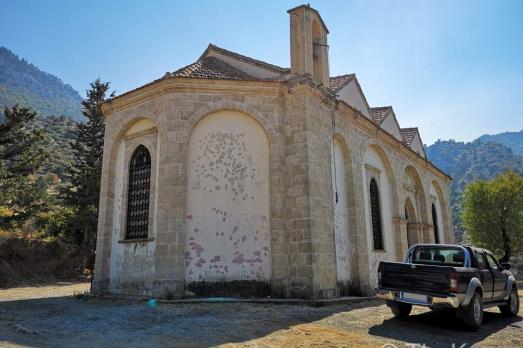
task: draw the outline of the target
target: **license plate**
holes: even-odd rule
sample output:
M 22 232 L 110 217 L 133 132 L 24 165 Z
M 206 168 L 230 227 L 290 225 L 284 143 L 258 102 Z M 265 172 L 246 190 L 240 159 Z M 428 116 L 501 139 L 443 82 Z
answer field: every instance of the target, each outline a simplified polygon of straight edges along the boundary
M 405 292 L 401 292 L 401 296 L 400 294 L 401 299 L 417 302 L 422 303 L 428 303 L 428 300 L 426 295 L 422 295 L 413 293 Z

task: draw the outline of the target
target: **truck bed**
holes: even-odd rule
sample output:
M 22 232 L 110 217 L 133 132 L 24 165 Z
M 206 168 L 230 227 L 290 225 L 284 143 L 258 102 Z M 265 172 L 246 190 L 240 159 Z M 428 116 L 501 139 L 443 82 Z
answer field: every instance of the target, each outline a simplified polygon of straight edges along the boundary
M 434 294 L 439 294 L 444 295 L 449 293 L 450 274 L 456 272 L 459 277 L 463 277 L 462 268 L 447 266 L 403 263 L 399 262 L 381 262 L 380 269 L 382 276 L 381 287 L 385 289 L 395 290 L 410 291 L 415 293 Z

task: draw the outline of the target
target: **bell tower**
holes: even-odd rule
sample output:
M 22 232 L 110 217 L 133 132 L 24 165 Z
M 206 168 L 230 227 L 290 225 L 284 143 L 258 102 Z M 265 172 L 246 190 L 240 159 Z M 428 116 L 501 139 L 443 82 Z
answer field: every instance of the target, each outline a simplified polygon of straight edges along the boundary
M 287 11 L 290 16 L 290 35 L 291 57 L 291 71 L 292 75 L 310 74 L 314 78 L 328 87 L 329 85 L 329 74 L 328 51 L 327 36 L 329 32 L 318 11 L 312 8 L 308 4 L 296 7 Z

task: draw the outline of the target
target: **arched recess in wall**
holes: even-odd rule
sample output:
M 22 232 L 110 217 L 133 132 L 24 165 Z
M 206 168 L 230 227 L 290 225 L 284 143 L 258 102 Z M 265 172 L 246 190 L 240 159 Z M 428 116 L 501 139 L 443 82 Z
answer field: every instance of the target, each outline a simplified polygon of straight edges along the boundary
M 376 144 L 370 144 L 366 150 L 363 161 L 362 174 L 364 191 L 364 205 L 368 252 L 369 256 L 369 271 L 371 286 L 377 285 L 377 271 L 380 261 L 385 260 L 391 260 L 395 259 L 396 251 L 396 240 L 399 236 L 394 235 L 393 216 L 397 216 L 397 198 L 394 175 L 388 157 L 382 148 Z M 379 194 L 379 198 L 383 244 L 383 248 L 378 250 L 374 249 L 374 245 L 371 204 L 371 196 L 370 191 L 372 178 L 375 180 Z
M 418 242 L 417 237 L 417 232 L 416 228 L 417 222 L 415 209 L 410 197 L 407 197 L 405 204 L 405 217 L 407 225 L 407 235 L 406 237 L 407 241 L 407 245 L 410 249 L 410 247 Z
M 345 141 L 339 134 L 333 137 L 331 156 L 331 167 L 333 194 L 333 216 L 336 259 L 337 278 L 339 287 L 342 295 L 347 295 L 351 287 L 353 281 L 352 276 L 352 270 L 356 268 L 355 253 L 353 249 L 355 237 L 352 232 L 355 229 L 350 226 L 349 206 L 351 206 L 350 198 L 353 194 L 350 189 L 352 180 L 350 180 L 351 174 L 347 164 L 350 163 L 348 148 Z
M 188 144 L 186 225 L 185 274 L 189 289 L 196 292 L 206 283 L 240 281 L 269 283 L 271 276 L 270 241 L 269 142 L 266 132 L 255 119 L 243 113 L 229 110 L 224 110 L 207 115 L 196 124 L 191 133 Z
M 446 243 L 450 242 L 450 235 L 451 223 L 448 214 L 447 204 L 440 186 L 436 181 L 432 181 L 430 188 L 430 200 L 435 209 L 435 217 L 437 220 L 439 242 Z M 434 227 L 434 220 L 431 219 L 432 224 Z
M 110 155 L 109 183 L 113 188 L 113 196 L 108 198 L 108 202 L 112 202 L 112 220 L 109 268 L 109 290 L 116 293 L 129 290 L 123 288 L 125 284 L 132 283 L 136 285 L 136 294 L 145 294 L 146 289 L 150 289 L 154 280 L 154 272 L 144 271 L 154 269 L 154 260 L 157 193 L 158 153 L 158 131 L 154 122 L 148 118 L 136 118 L 125 123 L 120 129 L 111 148 Z M 140 243 L 134 241 L 139 239 Z
M 125 132 L 117 144 L 119 150 L 117 155 L 115 176 L 116 180 L 115 194 L 123 201 L 119 206 L 118 222 L 122 228 L 121 239 L 136 239 L 147 238 L 152 230 L 150 225 L 154 222 L 151 215 L 156 195 L 155 185 L 157 172 L 153 166 L 153 159 L 157 152 L 157 129 L 155 123 L 148 118 L 140 118 L 132 121 L 126 126 Z
M 418 173 L 415 168 L 409 165 L 405 170 L 405 175 L 409 178 L 413 186 L 414 194 L 415 199 L 413 203 L 416 208 L 416 211 L 419 212 L 420 216 L 418 223 L 424 223 L 429 221 L 428 216 L 428 211 L 426 201 L 426 196 L 421 179 Z

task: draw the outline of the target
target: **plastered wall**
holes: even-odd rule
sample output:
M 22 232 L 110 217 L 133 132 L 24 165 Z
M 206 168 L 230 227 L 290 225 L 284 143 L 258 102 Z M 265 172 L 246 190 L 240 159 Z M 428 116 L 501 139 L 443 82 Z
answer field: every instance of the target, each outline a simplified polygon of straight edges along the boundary
M 269 175 L 269 144 L 265 132 L 255 120 L 244 114 L 232 111 L 221 111 L 207 116 L 198 123 L 191 133 L 188 148 L 188 176 L 186 220 L 185 277 L 187 283 L 203 281 L 208 282 L 242 280 L 270 281 L 271 277 Z

